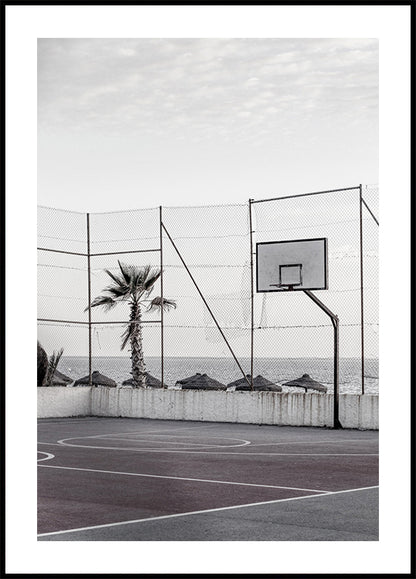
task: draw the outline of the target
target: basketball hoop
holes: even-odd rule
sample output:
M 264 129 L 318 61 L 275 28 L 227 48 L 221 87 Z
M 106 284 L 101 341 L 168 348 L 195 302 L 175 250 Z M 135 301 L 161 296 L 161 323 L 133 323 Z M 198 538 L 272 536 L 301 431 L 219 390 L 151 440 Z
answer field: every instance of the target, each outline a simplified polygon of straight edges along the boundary
M 300 283 L 295 283 L 287 284 L 279 283 L 277 284 L 270 284 L 270 287 L 276 287 L 286 291 L 290 291 L 294 289 L 295 286 L 299 286 L 302 284 Z

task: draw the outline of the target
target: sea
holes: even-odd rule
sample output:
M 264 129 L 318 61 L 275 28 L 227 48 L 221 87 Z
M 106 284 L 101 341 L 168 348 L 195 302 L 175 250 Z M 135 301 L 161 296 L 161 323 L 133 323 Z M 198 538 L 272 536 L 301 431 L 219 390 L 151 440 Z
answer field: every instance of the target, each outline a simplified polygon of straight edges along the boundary
M 329 393 L 333 390 L 333 359 L 325 358 L 256 358 L 254 362 L 254 376 L 261 375 L 273 382 L 278 384 L 298 378 L 304 374 L 308 374 L 315 380 L 326 386 Z M 233 358 L 187 357 L 164 357 L 164 382 L 169 387 L 174 387 L 177 381 L 197 373 L 206 374 L 226 385 L 242 377 L 242 373 Z M 119 387 L 124 380 L 131 378 L 131 360 L 127 357 L 92 357 L 92 371 L 96 370 L 115 381 Z M 361 394 L 362 390 L 361 379 L 361 360 L 357 358 L 341 358 L 339 362 L 339 394 Z M 88 357 L 78 357 L 62 356 L 57 369 L 75 380 L 88 375 L 89 368 Z M 379 368 L 378 359 L 365 359 L 365 368 L 364 393 L 369 394 L 379 394 Z M 161 378 L 161 362 L 159 357 L 148 357 L 145 361 L 147 372 L 159 379 Z M 250 358 L 240 358 L 239 362 L 245 374 L 250 374 Z M 293 392 L 304 392 L 304 389 L 282 386 L 282 391 Z

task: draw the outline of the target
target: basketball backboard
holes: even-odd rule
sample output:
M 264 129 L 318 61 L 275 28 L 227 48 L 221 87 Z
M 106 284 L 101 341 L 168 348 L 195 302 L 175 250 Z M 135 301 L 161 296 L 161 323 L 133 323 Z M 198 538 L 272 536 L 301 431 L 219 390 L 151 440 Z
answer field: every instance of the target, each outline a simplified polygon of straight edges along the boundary
M 267 292 L 291 290 L 295 291 L 328 289 L 327 239 L 328 238 L 316 238 L 312 239 L 265 242 L 257 243 L 256 249 L 257 259 L 257 292 Z

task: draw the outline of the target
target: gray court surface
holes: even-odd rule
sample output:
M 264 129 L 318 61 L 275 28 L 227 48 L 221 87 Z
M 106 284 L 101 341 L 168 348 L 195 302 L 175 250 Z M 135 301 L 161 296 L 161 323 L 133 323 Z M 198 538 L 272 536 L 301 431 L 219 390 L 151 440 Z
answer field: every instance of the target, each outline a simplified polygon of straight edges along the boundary
M 92 417 L 39 420 L 38 451 L 38 540 L 45 541 L 378 541 L 378 432 L 232 424 Z

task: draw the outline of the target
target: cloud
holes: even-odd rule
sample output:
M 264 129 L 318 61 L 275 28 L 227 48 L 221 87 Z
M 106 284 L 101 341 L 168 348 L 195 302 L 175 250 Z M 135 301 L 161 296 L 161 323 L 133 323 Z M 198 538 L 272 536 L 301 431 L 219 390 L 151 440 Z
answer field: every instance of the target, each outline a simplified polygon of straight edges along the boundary
M 377 121 L 378 87 L 378 42 L 372 39 L 41 39 L 38 43 L 38 106 L 39 130 L 85 130 L 103 132 L 161 134 L 165 132 L 181 134 L 187 127 L 189 139 L 198 130 L 198 137 L 214 138 L 219 134 L 237 140 L 243 136 L 261 138 L 284 126 L 288 129 L 290 123 L 302 124 L 314 110 L 317 123 L 320 117 L 333 120 L 334 124 L 353 118 L 358 122 L 366 115 Z
M 125 47 L 121 47 L 119 50 L 119 54 L 122 56 L 129 57 L 135 56 L 137 54 L 135 50 L 132 48 Z

